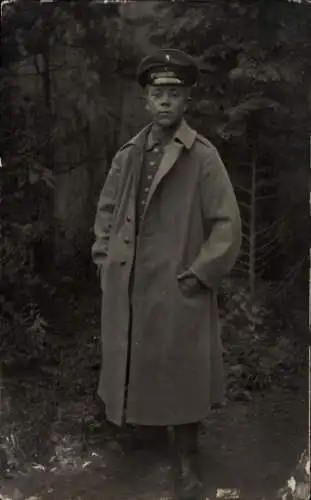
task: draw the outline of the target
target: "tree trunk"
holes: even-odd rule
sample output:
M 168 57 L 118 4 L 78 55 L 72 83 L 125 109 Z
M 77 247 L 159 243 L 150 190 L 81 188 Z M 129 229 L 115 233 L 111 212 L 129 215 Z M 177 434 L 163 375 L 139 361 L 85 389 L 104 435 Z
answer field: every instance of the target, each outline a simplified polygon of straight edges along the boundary
M 41 155 L 44 167 L 54 173 L 54 153 L 52 141 L 53 123 L 53 101 L 51 77 L 51 40 L 50 36 L 53 28 L 51 22 L 52 13 L 50 9 L 41 9 L 43 27 L 42 27 L 40 44 L 41 48 L 39 55 L 40 61 L 40 68 L 42 100 L 44 107 L 42 115 L 42 123 L 41 123 L 43 134 L 42 148 Z M 39 213 L 38 212 L 39 219 L 45 219 L 51 230 L 51 237 L 43 244 L 43 248 L 41 249 L 42 242 L 38 242 L 39 248 L 35 249 L 37 254 L 45 255 L 44 262 L 39 262 L 42 267 L 50 269 L 51 265 L 55 263 L 55 237 L 57 229 L 54 214 L 54 195 L 53 191 L 49 191 L 46 197 L 43 199 L 41 207 L 38 207 Z M 51 7 L 49 6 L 41 6 L 44 7 Z
M 256 280 L 256 271 L 255 267 L 256 261 L 256 179 L 256 165 L 257 167 L 256 156 L 253 151 L 251 170 L 251 197 L 250 204 L 251 202 L 250 217 L 250 224 L 249 247 L 249 277 L 250 295 L 251 301 L 254 297 Z

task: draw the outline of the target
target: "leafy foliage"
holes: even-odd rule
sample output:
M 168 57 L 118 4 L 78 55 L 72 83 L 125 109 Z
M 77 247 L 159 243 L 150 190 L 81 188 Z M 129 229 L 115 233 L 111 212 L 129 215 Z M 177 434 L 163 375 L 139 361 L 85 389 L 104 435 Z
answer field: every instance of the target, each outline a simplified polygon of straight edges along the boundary
M 10 3 L 3 18 L 3 69 L 1 111 L 4 125 L 0 139 L 2 160 L 0 196 L 1 200 L 1 234 L 0 249 L 1 265 L 0 313 L 1 333 L 1 356 L 8 364 L 19 356 L 25 360 L 37 359 L 42 352 L 47 325 L 40 312 L 38 301 L 43 289 L 48 292 L 41 273 L 51 273 L 53 267 L 61 258 L 66 232 L 58 218 L 59 190 L 63 177 L 82 167 L 87 170 L 87 180 L 83 186 L 87 209 L 85 217 L 86 238 L 80 233 L 80 246 L 85 245 L 89 251 L 89 232 L 99 187 L 107 171 L 108 159 L 115 153 L 122 112 L 122 92 L 128 69 L 136 64 L 136 48 L 128 43 L 128 35 L 124 32 L 119 5 L 100 6 L 92 2 L 67 2 L 60 5 L 35 3 L 30 6 L 23 0 Z M 51 300 L 47 293 L 44 299 Z
M 1 262 L 0 279 L 0 357 L 1 363 L 10 363 L 19 359 L 36 358 L 42 350 L 44 337 L 47 325 L 40 312 L 37 301 L 39 290 L 43 291 L 47 286 L 36 272 L 34 255 L 36 243 L 46 237 L 48 227 L 43 220 L 29 219 L 29 212 L 20 210 L 20 206 L 29 203 L 30 192 L 36 199 L 35 192 L 36 184 L 42 182 L 50 186 L 50 177 L 45 178 L 45 171 L 36 170 L 36 178 L 32 177 L 31 170 L 25 167 L 12 172 L 6 164 L 2 176 L 3 184 L 6 188 L 5 195 L 2 202 L 7 204 L 1 211 L 0 226 L 2 237 L 0 244 L 0 258 Z
M 224 355 L 228 373 L 228 383 L 227 387 L 228 397 L 232 399 L 251 399 L 252 391 L 268 389 L 279 382 L 280 377 L 284 378 L 284 374 L 300 373 L 302 366 L 306 367 L 306 359 L 300 344 L 302 335 L 295 331 L 297 338 L 291 335 L 290 322 L 294 327 L 294 318 L 288 313 L 287 318 L 286 326 L 279 320 L 278 311 L 275 307 L 274 294 L 274 287 L 261 281 L 261 286 L 257 288 L 256 295 L 251 295 L 243 280 L 230 279 L 224 281 L 220 296 L 220 307 L 222 322 L 223 338 L 225 351 Z

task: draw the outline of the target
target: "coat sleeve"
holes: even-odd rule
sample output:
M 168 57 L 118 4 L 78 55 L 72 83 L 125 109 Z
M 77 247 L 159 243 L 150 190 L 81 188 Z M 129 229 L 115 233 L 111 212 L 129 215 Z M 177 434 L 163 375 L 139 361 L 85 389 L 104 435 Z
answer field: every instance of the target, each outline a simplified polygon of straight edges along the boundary
M 120 166 L 116 159 L 114 159 L 99 197 L 96 213 L 94 226 L 95 240 L 91 252 L 93 262 L 97 265 L 99 269 L 103 267 L 108 253 L 108 247 L 113 218 L 116 202 L 117 191 L 119 180 L 120 170 Z
M 234 265 L 239 253 L 242 239 L 241 222 L 240 214 L 238 204 L 235 196 L 233 187 L 223 163 L 216 149 L 211 147 L 209 156 L 203 167 L 203 173 L 200 185 L 202 212 L 204 227 L 208 229 L 207 233 L 208 235 L 196 259 L 189 269 L 206 287 L 214 289 L 218 287 L 223 277 L 230 272 Z

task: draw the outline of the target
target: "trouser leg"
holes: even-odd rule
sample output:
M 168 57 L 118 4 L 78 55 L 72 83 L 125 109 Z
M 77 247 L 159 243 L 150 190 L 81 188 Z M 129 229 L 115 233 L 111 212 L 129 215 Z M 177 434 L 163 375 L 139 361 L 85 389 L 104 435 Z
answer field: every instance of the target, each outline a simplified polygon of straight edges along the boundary
M 198 448 L 198 423 L 191 423 L 187 424 L 179 425 L 174 427 L 174 440 L 176 448 L 179 452 L 184 453 L 182 452 L 189 453 L 196 453 Z
M 175 472 L 177 498 L 181 500 L 196 500 L 199 496 L 201 485 L 198 474 L 198 465 L 197 461 L 198 457 L 198 423 L 192 423 L 174 427 L 174 447 L 175 463 L 176 467 Z

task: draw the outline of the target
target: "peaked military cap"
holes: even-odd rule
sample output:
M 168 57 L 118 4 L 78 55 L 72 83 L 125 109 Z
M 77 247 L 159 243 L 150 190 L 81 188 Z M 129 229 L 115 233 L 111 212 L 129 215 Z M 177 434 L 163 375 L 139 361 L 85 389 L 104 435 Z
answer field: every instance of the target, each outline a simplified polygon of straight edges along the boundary
M 161 49 L 152 55 L 145 57 L 141 62 L 138 68 L 137 75 L 137 79 L 140 85 L 144 88 L 147 84 L 158 85 L 175 85 L 192 86 L 198 81 L 199 75 L 199 69 L 195 60 L 189 55 L 176 49 Z

